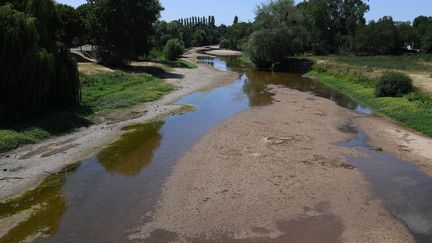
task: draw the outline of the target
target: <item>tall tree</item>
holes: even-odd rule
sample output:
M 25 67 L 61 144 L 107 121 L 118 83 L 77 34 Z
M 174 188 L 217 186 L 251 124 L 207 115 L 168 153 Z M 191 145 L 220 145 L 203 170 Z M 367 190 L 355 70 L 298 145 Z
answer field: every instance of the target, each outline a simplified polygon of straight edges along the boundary
M 54 109 L 60 109 L 78 103 L 80 96 L 78 72 L 76 64 L 70 58 L 67 50 L 59 48 L 56 44 L 56 36 L 58 23 L 56 19 L 54 2 L 50 0 L 28 0 L 24 6 L 17 4 L 9 5 L 7 1 L 5 5 L 0 4 L 0 113 L 16 114 L 20 115 L 30 113 L 35 113 L 39 114 Z
M 377 21 L 371 21 L 368 25 L 363 27 L 359 32 L 356 37 L 354 43 L 354 49 L 358 52 L 366 54 L 375 54 L 384 55 L 395 54 L 399 52 L 402 47 L 398 41 L 398 32 L 392 17 L 385 16 Z
M 147 53 L 150 48 L 150 36 L 152 33 L 152 25 L 160 16 L 160 11 L 163 10 L 159 0 L 146 0 L 124 1 L 120 5 L 118 0 L 92 0 L 93 9 L 92 25 L 95 30 L 96 40 L 100 48 L 99 57 L 101 61 L 109 65 L 118 66 L 125 64 L 127 61 Z
M 352 39 L 354 38 L 358 30 L 366 23 L 364 15 L 369 9 L 369 7 L 364 0 L 310 0 L 299 3 L 298 7 L 304 10 L 307 16 L 307 20 L 312 37 L 312 43 L 313 51 L 318 54 L 335 53 L 346 50 L 350 48 Z
M 233 23 L 234 25 L 239 23 L 239 17 L 236 15 L 234 18 Z
M 80 16 L 77 10 L 70 6 L 62 4 L 57 4 L 56 9 L 59 22 L 59 28 L 58 35 L 59 39 L 63 42 L 65 46 L 69 48 L 73 46 L 75 40 L 77 43 L 79 39 L 82 39 L 82 35 L 85 34 L 85 25 L 83 20 Z
M 289 57 L 305 51 L 308 45 L 309 36 L 305 24 L 305 19 L 300 9 L 295 6 L 293 0 L 279 0 L 272 1 L 265 5 L 258 7 L 255 25 L 256 30 L 251 36 L 247 45 L 247 51 L 254 63 L 261 67 L 268 67 L 273 64 L 287 61 Z

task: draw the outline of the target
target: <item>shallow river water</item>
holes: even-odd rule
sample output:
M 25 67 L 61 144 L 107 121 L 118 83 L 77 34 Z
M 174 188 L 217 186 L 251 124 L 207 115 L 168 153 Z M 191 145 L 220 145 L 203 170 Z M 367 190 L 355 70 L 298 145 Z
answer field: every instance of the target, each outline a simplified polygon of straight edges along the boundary
M 240 67 L 237 59 L 203 58 L 200 62 L 209 64 L 222 71 L 232 70 L 239 73 L 239 77 L 232 84 L 205 92 L 196 92 L 179 100 L 177 104 L 189 104 L 195 107 L 194 111 L 169 117 L 164 120 L 125 128 L 130 131 L 119 140 L 105 148 L 99 153 L 60 174 L 51 176 L 38 189 L 12 205 L 4 204 L 0 206 L 0 218 L 15 216 L 19 218 L 32 210 L 27 220 L 17 225 L 2 238 L 0 242 L 12 242 L 30 239 L 40 242 L 124 242 L 136 229 L 137 225 L 144 225 L 149 214 L 157 203 L 164 180 L 170 173 L 174 164 L 201 136 L 218 123 L 246 109 L 273 104 L 273 94 L 265 88 L 269 84 L 278 84 L 333 100 L 339 105 L 362 113 L 371 114 L 371 110 L 356 103 L 347 97 L 317 81 L 294 74 L 257 71 Z M 353 147 L 371 156 L 367 159 L 349 158 L 349 162 L 362 170 L 373 186 L 376 196 L 383 199 L 390 212 L 407 226 L 418 240 L 426 242 L 431 239 L 432 215 L 432 180 L 408 162 L 398 160 L 390 154 L 371 151 L 367 144 L 367 139 L 360 133 L 356 139 L 340 145 Z

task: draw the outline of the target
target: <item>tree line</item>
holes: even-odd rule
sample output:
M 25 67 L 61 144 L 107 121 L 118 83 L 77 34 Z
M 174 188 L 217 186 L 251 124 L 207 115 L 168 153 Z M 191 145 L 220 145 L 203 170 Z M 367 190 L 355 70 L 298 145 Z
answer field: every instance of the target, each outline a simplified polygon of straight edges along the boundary
M 370 8 L 365 0 L 309 0 L 296 4 L 291 0 L 275 0 L 257 7 L 255 22 L 241 22 L 236 15 L 231 25 L 217 25 L 214 16 L 195 16 L 168 22 L 159 20 L 162 7 L 159 0 L 127 0 L 123 1 L 115 0 L 90 0 L 77 8 L 57 3 L 53 0 L 2 0 L 0 4 L 0 113 L 36 113 L 47 110 L 59 109 L 78 104 L 80 99 L 80 82 L 76 64 L 68 54 L 71 47 L 89 44 L 97 46 L 97 60 L 103 64 L 116 67 L 127 65 L 129 61 L 146 58 L 163 54 L 167 60 L 176 60 L 187 47 L 219 44 L 223 48 L 244 50 L 258 67 L 269 67 L 289 61 L 291 57 L 308 53 L 320 54 L 393 55 L 419 50 L 425 53 L 432 53 L 432 17 L 420 16 L 412 22 L 399 22 L 387 17 L 367 23 L 364 16 Z
M 293 0 L 276 0 L 258 7 L 255 21 L 253 25 L 254 31 L 249 37 L 244 47 L 254 63 L 261 67 L 268 67 L 275 64 L 286 62 L 291 57 L 308 52 L 320 55 L 334 54 L 341 55 L 351 54 L 358 55 L 397 55 L 409 52 L 417 52 L 432 53 L 432 17 L 419 16 L 412 22 L 402 22 L 394 21 L 392 17 L 386 16 L 378 20 L 367 23 L 364 16 L 369 9 L 367 1 L 359 0 L 312 0 L 304 1 L 296 5 Z

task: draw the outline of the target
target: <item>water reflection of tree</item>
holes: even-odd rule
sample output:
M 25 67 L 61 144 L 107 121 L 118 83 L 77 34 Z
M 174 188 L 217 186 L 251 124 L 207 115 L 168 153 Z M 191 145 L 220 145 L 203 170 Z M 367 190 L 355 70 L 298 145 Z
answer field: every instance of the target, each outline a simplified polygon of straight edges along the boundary
M 247 77 L 244 82 L 244 86 L 243 89 L 249 98 L 250 106 L 260 106 L 272 104 L 273 100 L 274 93 L 268 90 L 267 85 L 273 84 L 274 85 L 283 85 L 289 87 L 302 86 L 304 82 L 304 78 L 300 77 L 298 74 L 263 71 L 250 70 L 246 73 Z
M 134 130 L 129 133 L 125 134 L 122 138 L 109 146 L 101 152 L 99 153 L 97 157 L 100 163 L 104 166 L 106 170 L 112 173 L 118 173 L 127 176 L 133 176 L 139 174 L 152 160 L 154 151 L 159 147 L 162 136 L 159 131 L 164 122 L 160 121 L 146 124 L 129 127 L 128 130 Z
M 18 214 L 28 214 L 28 216 L 23 218 L 23 220 L 13 228 L 5 235 L 0 238 L 0 242 L 23 242 L 35 236 L 44 235 L 54 235 L 58 230 L 63 216 L 66 209 L 66 204 L 65 199 L 61 191 L 65 181 L 65 173 L 60 173 L 58 174 L 47 177 L 39 186 L 17 198 L 0 204 L 0 220 L 10 217 L 15 217 L 19 220 Z

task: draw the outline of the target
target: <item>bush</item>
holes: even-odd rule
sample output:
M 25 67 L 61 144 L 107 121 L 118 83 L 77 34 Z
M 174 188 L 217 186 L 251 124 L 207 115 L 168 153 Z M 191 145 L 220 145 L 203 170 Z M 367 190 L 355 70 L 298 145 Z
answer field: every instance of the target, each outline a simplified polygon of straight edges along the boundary
M 376 93 L 377 97 L 401 97 L 402 95 L 410 93 L 414 90 L 413 83 L 412 79 L 406 75 L 402 73 L 393 72 L 389 72 L 382 75 L 379 80 L 376 89 Z
M 183 42 L 177 39 L 169 39 L 164 48 L 164 54 L 166 59 L 172 61 L 174 61 L 178 59 L 184 52 L 184 46 Z
M 220 48 L 223 49 L 230 49 L 231 45 L 229 40 L 227 39 L 222 39 L 220 42 Z

